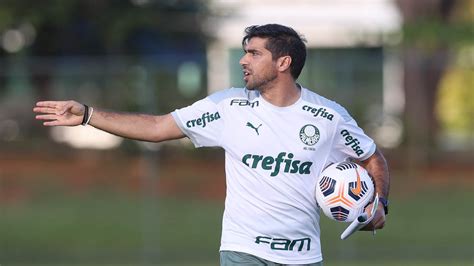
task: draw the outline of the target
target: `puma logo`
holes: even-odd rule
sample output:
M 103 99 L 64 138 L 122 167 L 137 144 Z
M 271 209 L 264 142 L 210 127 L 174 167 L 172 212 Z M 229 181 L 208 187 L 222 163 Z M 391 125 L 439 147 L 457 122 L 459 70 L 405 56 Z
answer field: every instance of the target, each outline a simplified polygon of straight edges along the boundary
M 257 127 L 255 127 L 252 123 L 248 122 L 247 122 L 246 126 L 247 126 L 255 130 L 257 134 L 258 135 L 259 135 L 259 131 L 258 131 L 260 126 L 262 126 L 262 124 L 261 124 Z
M 351 192 L 355 194 L 353 195 L 359 196 L 362 190 L 362 185 L 360 176 L 356 168 L 355 170 L 357 175 L 357 179 L 355 188 L 351 188 Z

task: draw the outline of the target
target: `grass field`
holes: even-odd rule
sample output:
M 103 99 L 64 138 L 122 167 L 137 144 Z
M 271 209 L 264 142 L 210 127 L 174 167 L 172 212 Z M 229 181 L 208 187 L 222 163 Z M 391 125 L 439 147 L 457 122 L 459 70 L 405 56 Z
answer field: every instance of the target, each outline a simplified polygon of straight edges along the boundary
M 65 195 L 54 189 L 48 193 L 43 193 L 29 200 L 0 205 L 0 265 L 7 265 L 218 265 L 218 252 L 223 202 L 176 198 L 146 198 L 134 195 L 103 190 L 83 194 Z M 375 237 L 366 232 L 359 233 L 344 241 L 338 239 L 346 225 L 322 218 L 322 240 L 326 266 L 353 265 L 427 265 L 474 265 L 474 217 L 473 213 L 474 191 L 472 186 L 445 186 L 439 185 L 420 188 L 414 192 L 402 193 L 405 185 L 400 183 L 394 187 L 395 192 L 391 197 L 390 215 L 385 229 L 378 232 Z

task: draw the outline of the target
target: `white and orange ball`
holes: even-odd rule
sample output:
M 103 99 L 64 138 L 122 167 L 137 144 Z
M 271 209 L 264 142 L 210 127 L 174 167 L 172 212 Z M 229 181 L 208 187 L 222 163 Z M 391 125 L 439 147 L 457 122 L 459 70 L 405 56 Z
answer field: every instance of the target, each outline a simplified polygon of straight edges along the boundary
M 351 222 L 364 212 L 364 208 L 373 200 L 375 189 L 373 181 L 366 169 L 356 163 L 350 162 L 339 162 L 331 165 L 324 169 L 320 175 L 317 183 L 315 192 L 317 203 L 325 215 L 331 219 L 342 222 Z

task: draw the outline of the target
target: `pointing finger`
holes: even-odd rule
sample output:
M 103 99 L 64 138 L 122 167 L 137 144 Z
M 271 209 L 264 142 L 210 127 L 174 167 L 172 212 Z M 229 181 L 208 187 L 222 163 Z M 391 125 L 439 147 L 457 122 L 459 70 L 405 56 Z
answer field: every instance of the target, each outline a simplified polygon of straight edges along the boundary
M 49 107 L 54 108 L 58 106 L 58 102 L 56 101 L 41 101 L 36 103 L 36 106 L 41 107 Z
M 56 112 L 55 109 L 47 107 L 35 107 L 34 106 L 33 111 L 37 113 L 52 114 Z
M 37 115 L 36 118 L 38 120 L 56 120 L 58 118 L 57 115 L 51 114 L 47 114 L 43 115 Z
M 59 126 L 61 125 L 59 121 L 55 120 L 53 121 L 47 121 L 42 124 L 45 126 Z

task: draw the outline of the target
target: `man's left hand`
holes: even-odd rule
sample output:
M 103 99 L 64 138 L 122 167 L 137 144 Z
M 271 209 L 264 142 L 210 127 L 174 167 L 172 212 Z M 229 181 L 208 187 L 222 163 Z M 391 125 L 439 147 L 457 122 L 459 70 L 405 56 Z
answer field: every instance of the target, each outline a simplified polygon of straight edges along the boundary
M 372 231 L 383 228 L 385 224 L 385 213 L 384 208 L 382 204 L 379 204 L 375 212 L 375 215 L 371 222 L 361 229 L 359 230 L 364 231 Z M 370 212 L 372 208 L 373 203 L 371 203 L 365 208 L 365 212 L 368 214 L 369 218 L 372 214 Z

